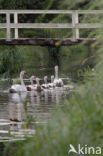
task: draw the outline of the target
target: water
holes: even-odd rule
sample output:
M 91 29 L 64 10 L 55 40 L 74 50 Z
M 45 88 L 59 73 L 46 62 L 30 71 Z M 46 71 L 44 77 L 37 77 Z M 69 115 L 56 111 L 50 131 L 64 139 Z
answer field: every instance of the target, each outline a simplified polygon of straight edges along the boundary
M 50 116 L 53 110 L 58 103 L 62 108 L 64 102 L 68 97 L 71 91 L 68 87 L 65 86 L 64 88 L 60 88 L 50 89 L 49 90 L 45 89 L 43 92 L 39 93 L 35 91 L 18 93 L 14 93 L 10 94 L 8 91 L 8 87 L 1 87 L 0 90 L 0 142 L 22 140 L 24 140 L 24 136 L 26 135 L 30 137 L 33 135 L 31 134 L 35 134 L 35 125 L 42 124 L 46 124 L 47 122 L 47 120 Z

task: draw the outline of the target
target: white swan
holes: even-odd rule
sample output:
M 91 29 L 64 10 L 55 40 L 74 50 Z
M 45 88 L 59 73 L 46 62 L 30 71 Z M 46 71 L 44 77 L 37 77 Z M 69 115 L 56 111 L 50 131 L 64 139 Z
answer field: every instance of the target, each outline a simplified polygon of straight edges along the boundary
M 31 85 L 26 86 L 28 92 L 29 91 L 35 90 L 35 86 L 33 82 L 34 79 L 35 81 L 36 77 L 35 76 L 31 76 L 30 79 Z
M 54 75 L 52 75 L 51 78 L 51 83 L 47 84 L 49 85 L 49 88 L 54 88 L 54 82 L 53 84 L 54 80 Z
M 9 94 L 10 102 L 11 100 L 12 104 L 23 103 L 24 100 L 26 99 L 27 95 L 28 92 L 21 92 L 20 94 L 16 93 L 12 94 Z
M 46 83 L 42 84 L 42 88 L 47 89 L 49 89 L 48 81 L 47 83 L 48 77 L 46 76 L 44 76 L 44 82 Z
M 12 85 L 10 89 L 9 90 L 10 93 L 15 93 L 21 91 L 19 92 L 27 91 L 27 89 L 24 83 L 23 78 L 24 75 L 27 76 L 27 73 L 25 71 L 21 71 L 20 73 L 20 77 L 21 85 L 19 84 Z
M 64 85 L 62 79 L 58 78 L 58 66 L 55 66 L 55 78 L 53 83 L 55 87 L 63 87 Z
M 36 82 L 35 89 L 34 90 L 38 92 L 44 91 L 43 90 L 43 89 L 39 82 L 40 79 L 38 78 L 36 78 Z

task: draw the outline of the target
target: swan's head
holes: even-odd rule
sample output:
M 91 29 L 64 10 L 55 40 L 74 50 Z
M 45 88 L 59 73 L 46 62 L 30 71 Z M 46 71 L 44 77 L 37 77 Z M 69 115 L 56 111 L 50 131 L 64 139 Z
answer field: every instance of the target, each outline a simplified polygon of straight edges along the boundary
M 36 75 L 35 77 L 34 75 L 30 77 L 30 80 L 35 80 L 36 79 Z
M 44 81 L 47 81 L 48 79 L 48 77 L 46 76 L 44 76 Z
M 38 82 L 41 80 L 38 78 L 35 79 L 37 83 Z
M 21 70 L 20 75 L 27 77 L 27 72 L 26 71 L 22 71 Z
M 54 75 L 52 75 L 51 78 L 51 82 L 55 81 L 54 80 Z
M 48 77 L 46 76 L 44 76 L 44 82 L 47 83 L 48 79 Z
M 36 82 L 37 86 L 40 86 L 40 82 L 39 84 L 40 79 L 38 78 L 36 78 Z
M 56 65 L 55 68 L 56 72 L 58 69 L 58 65 Z

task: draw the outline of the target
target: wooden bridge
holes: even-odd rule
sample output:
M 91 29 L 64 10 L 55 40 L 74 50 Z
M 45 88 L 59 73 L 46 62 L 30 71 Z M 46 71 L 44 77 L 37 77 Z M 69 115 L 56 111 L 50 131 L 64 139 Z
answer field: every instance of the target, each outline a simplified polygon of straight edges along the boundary
M 0 29 L 6 29 L 6 38 L 0 38 L 0 45 L 33 45 L 48 46 L 52 46 L 56 44 L 59 40 L 61 45 L 71 45 L 79 43 L 85 39 L 79 37 L 79 33 L 80 29 L 98 28 L 102 28 L 103 26 L 103 24 L 99 23 L 79 23 L 79 15 L 90 14 L 95 14 L 93 15 L 99 14 L 103 14 L 103 10 L 0 10 L 0 14 L 6 15 L 6 23 L 0 23 Z M 71 29 L 72 33 L 72 35 L 71 39 L 69 38 L 62 39 L 56 38 L 58 39 L 48 38 L 19 38 L 19 29 L 34 29 L 36 28 L 40 28 L 38 29 L 45 28 L 50 28 L 48 29 L 54 28 L 61 29 L 59 28 L 66 29 Z M 25 15 L 30 14 L 34 14 L 34 16 L 37 14 L 70 14 L 72 17 L 72 23 L 20 23 L 18 22 L 18 18 L 19 14 L 23 14 Z M 11 29 L 14 29 L 14 38 L 11 38 Z M 14 21 L 12 24 L 10 16 L 13 15 L 14 19 Z M 90 39 L 89 42 L 91 42 L 94 40 Z

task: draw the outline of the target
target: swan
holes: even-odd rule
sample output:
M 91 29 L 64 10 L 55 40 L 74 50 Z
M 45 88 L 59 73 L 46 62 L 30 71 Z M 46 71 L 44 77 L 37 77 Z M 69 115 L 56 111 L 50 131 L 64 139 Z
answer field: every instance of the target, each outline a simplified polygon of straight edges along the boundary
M 34 79 L 35 81 L 36 77 L 35 76 L 31 76 L 30 79 L 31 85 L 26 86 L 28 92 L 29 91 L 35 90 L 35 86 L 33 82 Z
M 55 87 L 63 87 L 64 85 L 62 79 L 58 78 L 58 66 L 55 66 L 55 78 L 53 83 Z
M 19 94 L 18 93 L 10 94 L 9 97 L 11 102 L 15 104 L 17 103 L 21 103 L 26 100 L 27 94 L 27 92 L 23 92 Z
M 21 71 L 20 74 L 20 78 L 21 84 L 18 84 L 12 85 L 10 89 L 9 90 L 10 93 L 15 93 L 21 91 L 19 92 L 27 91 L 27 89 L 25 85 L 23 80 L 23 76 L 27 76 L 27 73 L 25 71 Z
M 48 77 L 46 76 L 44 76 L 44 82 L 46 83 L 42 84 L 42 88 L 47 89 L 49 89 L 48 81 L 47 83 Z
M 43 89 L 39 82 L 41 80 L 38 78 L 36 78 L 36 84 L 34 90 L 38 92 L 44 91 L 43 90 Z
M 54 80 L 54 75 L 52 75 L 51 78 L 51 83 L 48 84 L 50 88 L 54 88 L 54 82 L 53 84 Z

